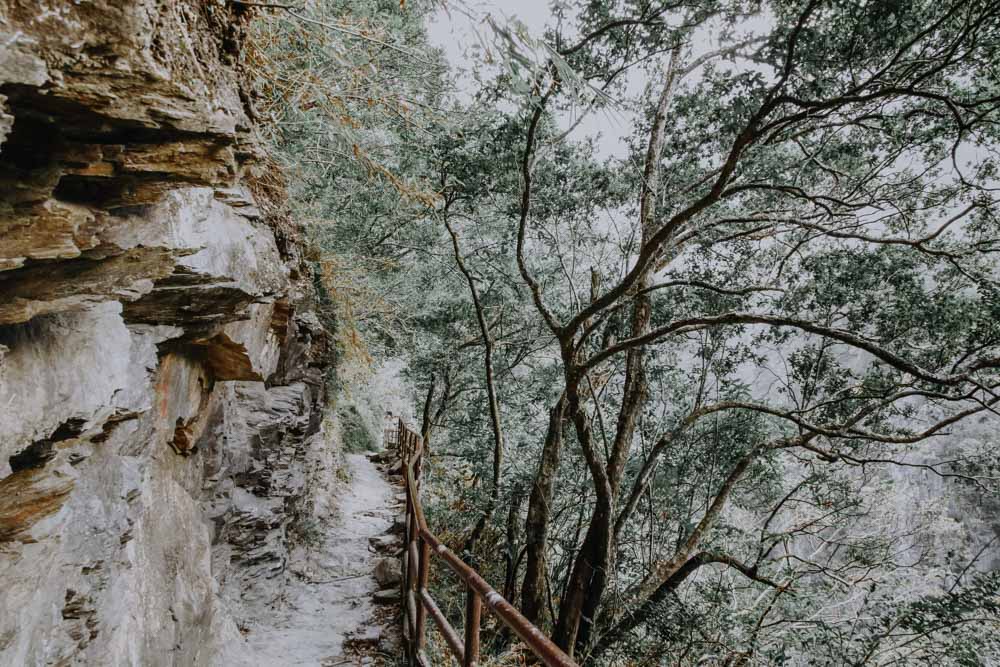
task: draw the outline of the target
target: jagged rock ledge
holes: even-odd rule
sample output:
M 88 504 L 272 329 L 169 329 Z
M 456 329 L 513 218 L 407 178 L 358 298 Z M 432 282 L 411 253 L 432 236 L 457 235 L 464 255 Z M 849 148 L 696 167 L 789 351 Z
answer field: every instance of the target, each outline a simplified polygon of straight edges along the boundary
M 276 202 L 261 200 L 259 181 L 266 169 L 255 141 L 239 73 L 239 46 L 247 18 L 239 6 L 205 0 L 99 0 L 83 3 L 0 0 L 0 664 L 212 665 L 253 663 L 241 650 L 240 607 L 247 596 L 279 598 L 296 520 L 310 508 L 307 479 L 326 459 L 321 423 L 326 335 L 310 308 L 311 285 L 294 226 L 272 213 Z

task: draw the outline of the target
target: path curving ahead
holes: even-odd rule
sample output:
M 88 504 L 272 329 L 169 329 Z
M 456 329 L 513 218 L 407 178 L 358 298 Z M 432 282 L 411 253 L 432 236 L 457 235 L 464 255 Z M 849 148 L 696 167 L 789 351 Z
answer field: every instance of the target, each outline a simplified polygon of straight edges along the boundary
M 377 608 L 373 596 L 379 587 L 373 574 L 380 557 L 371 546 L 371 540 L 387 534 L 399 509 L 393 488 L 364 454 L 352 454 L 344 457 L 350 482 L 344 486 L 334 502 L 338 509 L 338 518 L 326 527 L 323 542 L 314 550 L 309 578 L 299 578 L 288 585 L 287 604 L 251 631 L 248 640 L 259 666 L 276 665 L 323 667 L 381 664 L 385 661 L 359 657 L 344 645 L 352 640 L 375 648 L 382 633 L 396 630 L 383 628 L 375 617 Z

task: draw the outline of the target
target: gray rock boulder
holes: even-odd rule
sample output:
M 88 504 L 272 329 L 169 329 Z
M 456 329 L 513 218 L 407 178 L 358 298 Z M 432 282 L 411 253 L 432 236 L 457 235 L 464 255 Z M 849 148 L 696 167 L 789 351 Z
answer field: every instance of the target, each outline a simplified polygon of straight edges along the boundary
M 399 558 L 381 558 L 376 563 L 373 574 L 381 589 L 383 589 L 399 585 L 402 580 L 402 567 Z

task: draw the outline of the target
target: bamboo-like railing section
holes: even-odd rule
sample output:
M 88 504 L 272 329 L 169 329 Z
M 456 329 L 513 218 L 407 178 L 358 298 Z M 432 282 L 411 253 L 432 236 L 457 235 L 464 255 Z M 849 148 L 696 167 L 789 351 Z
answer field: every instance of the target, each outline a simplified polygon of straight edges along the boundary
M 424 651 L 426 617 L 430 616 L 443 637 L 450 651 L 463 667 L 474 667 L 479 664 L 481 615 L 483 606 L 523 641 L 526 646 L 548 667 L 577 667 L 575 662 L 561 650 L 535 626 L 526 619 L 478 574 L 440 541 L 427 527 L 420 501 L 420 480 L 423 449 L 420 437 L 409 429 L 400 418 L 395 429 L 386 429 L 385 448 L 396 447 L 401 461 L 406 494 L 405 562 L 402 586 L 405 642 L 409 664 L 430 667 Z M 464 632 L 461 636 L 449 622 L 426 588 L 433 556 L 441 559 L 466 585 L 466 602 Z

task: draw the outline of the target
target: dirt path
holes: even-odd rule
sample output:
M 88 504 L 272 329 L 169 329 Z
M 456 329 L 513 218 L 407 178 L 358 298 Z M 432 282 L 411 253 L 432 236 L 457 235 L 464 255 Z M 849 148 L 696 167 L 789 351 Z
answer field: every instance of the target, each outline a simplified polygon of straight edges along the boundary
M 383 661 L 358 656 L 344 645 L 353 640 L 366 645 L 374 652 L 385 629 L 379 626 L 373 595 L 379 587 L 372 572 L 381 557 L 371 548 L 370 539 L 387 534 L 398 511 L 393 488 L 365 455 L 355 454 L 345 456 L 350 481 L 336 498 L 340 518 L 325 529 L 324 541 L 311 557 L 306 575 L 289 585 L 287 606 L 253 630 L 248 638 L 260 665 L 285 665 L 325 667 L 378 664 Z M 381 642 L 383 652 L 386 641 Z

